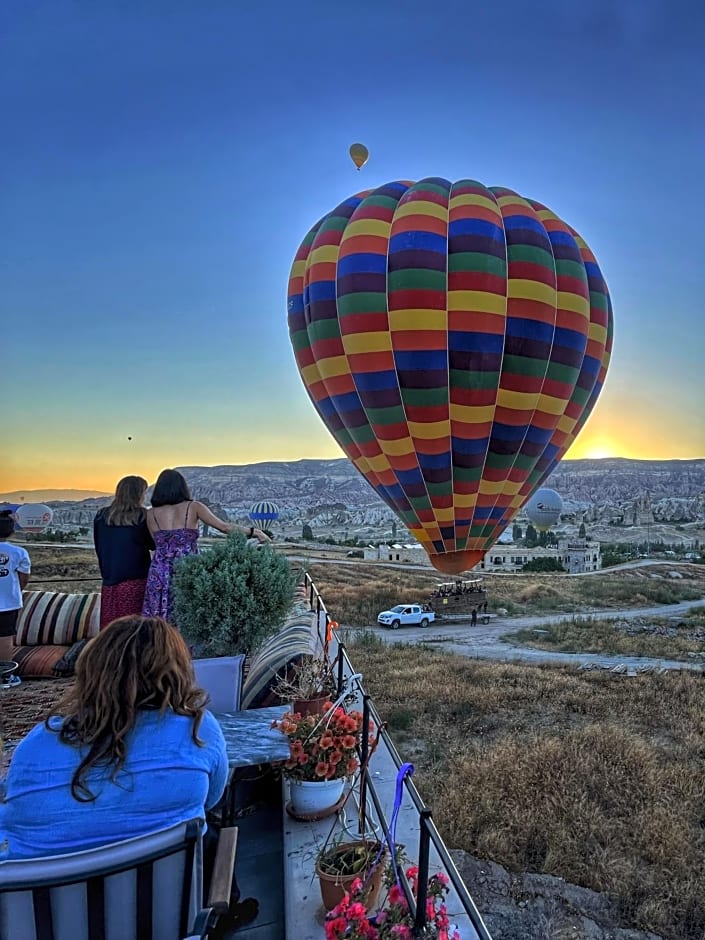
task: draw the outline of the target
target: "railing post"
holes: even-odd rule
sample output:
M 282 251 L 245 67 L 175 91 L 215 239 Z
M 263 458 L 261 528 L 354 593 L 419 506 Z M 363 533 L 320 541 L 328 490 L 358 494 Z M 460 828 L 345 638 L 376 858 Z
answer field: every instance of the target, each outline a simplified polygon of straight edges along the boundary
M 337 687 L 337 692 L 338 696 L 342 696 L 345 680 L 344 670 L 345 660 L 345 647 L 343 643 L 338 642 L 337 648 L 338 664 Z
M 367 769 L 369 753 L 369 729 L 370 713 L 369 704 L 370 696 L 364 693 L 363 697 L 362 722 L 363 726 L 361 740 L 360 803 L 359 826 L 359 834 L 364 839 L 367 826 Z
M 425 808 L 419 813 L 420 825 L 419 852 L 418 861 L 418 894 L 416 900 L 416 913 L 414 925 L 414 936 L 422 936 L 427 922 L 426 910 L 429 864 L 429 854 L 430 836 L 427 824 L 432 815 L 430 809 Z

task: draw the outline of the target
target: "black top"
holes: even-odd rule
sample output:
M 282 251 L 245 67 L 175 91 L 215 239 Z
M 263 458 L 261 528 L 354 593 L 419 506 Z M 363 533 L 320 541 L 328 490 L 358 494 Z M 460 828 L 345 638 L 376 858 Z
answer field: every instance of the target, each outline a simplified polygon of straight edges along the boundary
M 104 586 L 112 586 L 128 580 L 146 579 L 150 565 L 150 551 L 156 547 L 148 528 L 144 513 L 139 522 L 133 525 L 109 525 L 106 520 L 107 509 L 100 510 L 94 520 L 94 543 Z

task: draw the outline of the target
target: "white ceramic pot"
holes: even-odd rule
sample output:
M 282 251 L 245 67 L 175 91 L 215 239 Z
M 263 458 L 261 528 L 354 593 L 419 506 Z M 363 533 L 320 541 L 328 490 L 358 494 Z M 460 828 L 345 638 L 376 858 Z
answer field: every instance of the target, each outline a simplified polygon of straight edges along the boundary
M 300 815 L 312 815 L 322 813 L 335 807 L 342 795 L 344 787 L 344 777 L 339 779 L 315 781 L 308 781 L 290 780 L 290 789 L 291 809 L 293 813 Z

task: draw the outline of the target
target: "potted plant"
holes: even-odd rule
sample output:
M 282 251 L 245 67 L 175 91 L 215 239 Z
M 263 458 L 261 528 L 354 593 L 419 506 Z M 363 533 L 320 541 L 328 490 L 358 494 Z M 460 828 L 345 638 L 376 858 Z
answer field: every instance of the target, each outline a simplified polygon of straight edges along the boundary
M 318 856 L 316 862 L 316 873 L 319 879 L 322 900 L 326 911 L 330 911 L 343 900 L 344 896 L 352 892 L 354 884 L 358 889 L 358 900 L 364 903 L 366 908 L 371 909 L 375 906 L 382 884 L 387 856 L 387 849 L 377 839 L 362 839 L 356 841 L 338 842 L 325 846 Z
M 410 940 L 416 936 L 437 940 L 460 940 L 460 933 L 450 925 L 445 901 L 448 891 L 448 878 L 443 872 L 431 876 L 427 884 L 426 925 L 422 934 L 414 934 L 414 920 L 404 891 L 392 876 L 389 880 L 389 889 L 385 905 L 381 910 L 371 914 L 370 909 L 373 905 L 366 902 L 364 884 L 360 878 L 356 880 L 350 892 L 327 914 L 325 926 L 325 940 Z M 418 897 L 418 868 L 413 866 L 405 871 L 413 896 Z
M 176 562 L 173 575 L 174 619 L 185 638 L 199 657 L 217 657 L 249 652 L 258 647 L 268 637 L 280 629 L 291 607 L 294 595 L 294 579 L 287 559 L 266 546 L 259 550 L 248 549 L 246 539 L 239 533 L 233 532 L 210 548 L 196 555 L 185 556 Z
M 326 659 L 313 656 L 303 656 L 298 664 L 287 674 L 279 678 L 273 688 L 273 692 L 283 701 L 292 703 L 292 711 L 303 716 L 311 714 L 321 714 L 325 706 L 337 697 L 337 685 L 332 666 Z
M 290 759 L 283 764 L 283 773 L 290 779 L 291 814 L 311 818 L 322 818 L 335 812 L 343 792 L 345 777 L 354 773 L 359 765 L 357 749 L 361 739 L 363 717 L 360 711 L 347 712 L 341 707 L 327 703 L 321 715 L 288 712 L 280 719 L 272 723 L 290 738 Z

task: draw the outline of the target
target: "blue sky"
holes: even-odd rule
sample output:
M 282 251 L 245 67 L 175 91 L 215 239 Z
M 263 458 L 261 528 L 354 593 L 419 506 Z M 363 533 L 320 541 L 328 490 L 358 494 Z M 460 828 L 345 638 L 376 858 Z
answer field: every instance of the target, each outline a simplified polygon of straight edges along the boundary
M 162 466 L 332 456 L 340 453 L 308 402 L 293 361 L 286 325 L 286 287 L 290 263 L 301 239 L 315 220 L 355 190 L 401 178 L 472 177 L 539 199 L 581 232 L 596 254 L 611 289 L 616 325 L 614 357 L 603 396 L 574 452 L 642 457 L 705 456 L 703 213 L 705 209 L 705 13 L 698 3 L 627 0 L 618 3 L 490 2 L 259 2 L 9 2 L 0 9 L 0 103 L 4 124 L 0 161 L 0 223 L 6 235 L 0 265 L 0 313 L 6 352 L 2 383 L 14 406 L 3 418 L 14 447 L 0 474 L 0 491 L 21 486 L 95 486 L 109 488 L 125 472 L 140 472 L 152 479 Z M 356 139 L 370 147 L 370 163 L 357 174 L 346 153 Z

